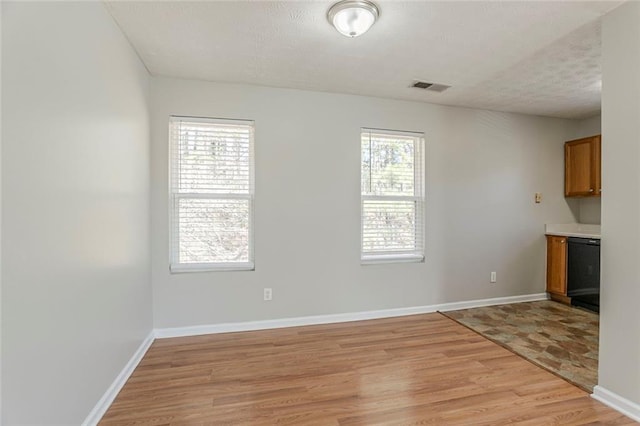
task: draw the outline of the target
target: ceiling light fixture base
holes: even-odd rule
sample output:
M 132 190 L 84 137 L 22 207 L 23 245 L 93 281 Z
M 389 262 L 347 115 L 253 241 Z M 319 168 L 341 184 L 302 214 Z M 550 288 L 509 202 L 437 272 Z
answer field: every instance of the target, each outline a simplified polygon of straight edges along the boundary
M 376 22 L 380 14 L 378 7 L 373 2 L 366 0 L 343 0 L 333 5 L 329 10 L 327 14 L 328 21 L 335 27 L 337 31 L 346 36 L 352 38 L 360 36 L 370 29 L 372 25 Z

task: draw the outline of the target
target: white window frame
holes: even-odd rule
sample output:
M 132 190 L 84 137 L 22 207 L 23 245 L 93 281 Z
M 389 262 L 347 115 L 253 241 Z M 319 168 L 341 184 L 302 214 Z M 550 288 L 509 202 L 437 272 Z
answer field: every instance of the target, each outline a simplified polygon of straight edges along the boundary
M 255 184 L 255 158 L 254 154 L 255 124 L 253 120 L 207 118 L 171 115 L 169 119 L 169 183 L 170 261 L 169 269 L 171 273 L 219 271 L 250 271 L 255 270 L 254 251 L 254 206 Z M 183 193 L 178 191 L 177 173 L 172 172 L 180 166 L 174 163 L 178 158 L 179 142 L 172 137 L 172 124 L 181 120 L 196 122 L 219 124 L 245 125 L 250 127 L 249 158 L 249 190 L 248 194 Z M 178 207 L 180 199 L 215 199 L 226 200 L 237 199 L 248 200 L 249 205 L 248 218 L 248 262 L 222 262 L 180 263 L 178 258 L 179 232 Z
M 425 219 L 425 136 L 423 132 L 416 132 L 369 128 L 361 128 L 360 137 L 360 144 L 365 133 L 389 136 L 399 136 L 410 137 L 414 139 L 414 196 L 398 195 L 374 195 L 364 194 L 361 187 L 361 239 L 360 243 L 361 265 L 387 263 L 424 262 L 426 238 L 425 231 L 426 224 Z M 396 251 L 369 253 L 365 253 L 364 248 L 364 203 L 369 200 L 386 201 L 414 201 L 416 205 L 415 232 L 416 243 L 420 245 L 409 251 Z M 362 146 L 361 144 L 360 173 L 360 182 L 362 182 Z

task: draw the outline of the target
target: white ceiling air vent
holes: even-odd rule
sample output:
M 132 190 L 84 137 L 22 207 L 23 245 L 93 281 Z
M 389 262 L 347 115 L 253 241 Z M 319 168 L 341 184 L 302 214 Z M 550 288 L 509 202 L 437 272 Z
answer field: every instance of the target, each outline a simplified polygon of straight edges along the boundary
M 415 80 L 411 86 L 412 87 L 417 88 L 429 91 L 440 93 L 446 90 L 452 86 L 450 86 L 442 84 L 432 83 L 421 81 Z

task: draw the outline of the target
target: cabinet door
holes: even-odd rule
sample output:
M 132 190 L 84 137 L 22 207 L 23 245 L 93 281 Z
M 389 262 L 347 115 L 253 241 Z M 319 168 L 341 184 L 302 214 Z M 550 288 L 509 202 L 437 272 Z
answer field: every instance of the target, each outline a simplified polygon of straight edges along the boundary
M 576 196 L 590 196 L 595 194 L 595 175 L 593 169 L 595 162 L 594 156 L 595 152 L 593 138 L 586 138 L 565 143 L 565 197 Z
M 594 137 L 594 162 L 593 166 L 595 183 L 594 184 L 594 195 L 599 196 L 601 195 L 602 188 L 601 185 L 601 136 L 599 135 Z
M 567 238 L 560 236 L 547 236 L 547 292 L 566 296 L 566 282 L 567 260 Z

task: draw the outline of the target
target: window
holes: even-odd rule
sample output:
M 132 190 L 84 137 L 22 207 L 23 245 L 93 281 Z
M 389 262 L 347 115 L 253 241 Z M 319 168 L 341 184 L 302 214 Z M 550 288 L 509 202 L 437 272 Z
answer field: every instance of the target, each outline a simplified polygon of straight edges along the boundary
M 253 143 L 254 137 L 254 126 L 252 121 L 223 120 L 182 117 L 170 117 L 171 170 L 171 213 L 172 230 L 171 253 L 171 271 L 175 272 L 197 270 L 236 269 L 253 269 L 253 228 L 252 224 L 254 191 Z
M 361 129 L 361 258 L 363 263 L 410 261 L 422 261 L 424 257 L 424 218 L 423 165 L 424 138 L 423 134 L 370 129 Z

